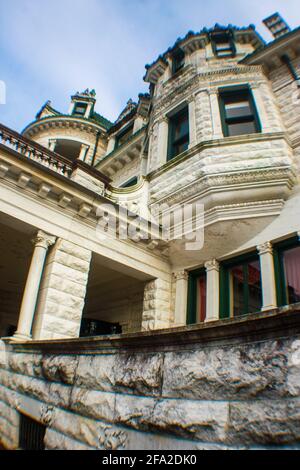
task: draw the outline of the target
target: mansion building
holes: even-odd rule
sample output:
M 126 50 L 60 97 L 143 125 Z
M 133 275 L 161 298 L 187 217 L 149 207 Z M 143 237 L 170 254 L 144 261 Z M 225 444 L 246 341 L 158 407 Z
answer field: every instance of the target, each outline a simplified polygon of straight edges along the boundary
M 150 92 L 130 101 L 114 123 L 96 112 L 96 92 L 88 89 L 72 95 L 68 114 L 61 113 L 48 101 L 21 134 L 0 124 L 0 335 L 0 441 L 6 448 L 124 449 L 149 448 L 149 431 L 153 436 L 153 448 L 250 448 L 273 445 L 298 446 L 300 439 L 297 402 L 300 396 L 300 362 L 279 361 L 297 353 L 300 315 L 300 47 L 300 28 L 291 30 L 277 13 L 265 21 L 274 38 L 267 44 L 253 27 L 220 26 L 189 33 L 146 67 L 145 79 Z M 198 205 L 204 208 L 202 227 L 194 226 L 195 213 L 191 213 L 182 237 L 176 237 L 176 222 L 172 217 L 169 235 L 166 239 L 158 209 Z M 186 238 L 199 232 L 204 236 L 200 249 L 187 249 Z M 207 386 L 199 378 L 199 364 L 205 368 L 202 376 L 213 375 Z M 131 224 L 135 227 L 135 237 L 121 237 Z M 252 369 L 243 360 L 246 347 L 249 361 L 258 361 Z M 108 227 L 114 212 L 116 235 Z M 246 367 L 248 376 L 242 380 L 238 373 Z M 244 408 L 234 400 L 238 393 L 244 402 Z M 273 414 L 281 415 L 264 430 Z M 289 397 L 289 412 L 280 401 Z M 105 236 L 99 236 L 99 225 L 104 228 Z M 220 386 L 220 375 L 228 384 Z M 248 423 L 255 414 L 255 426 Z M 236 391 L 234 383 L 243 382 Z M 254 391 L 255 383 L 264 383 Z M 212 347 L 217 355 L 210 358 Z

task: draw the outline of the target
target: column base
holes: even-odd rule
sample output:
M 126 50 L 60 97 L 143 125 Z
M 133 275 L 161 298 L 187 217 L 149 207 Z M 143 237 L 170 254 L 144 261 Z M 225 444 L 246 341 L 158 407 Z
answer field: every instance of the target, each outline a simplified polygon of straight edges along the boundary
M 220 320 L 220 318 L 218 317 L 214 318 L 211 318 L 205 319 L 205 323 L 210 323 L 215 322 Z
M 13 341 L 18 342 L 24 342 L 31 341 L 33 337 L 25 335 L 21 333 L 16 332 L 10 339 Z
M 268 306 L 262 307 L 261 312 L 266 312 L 274 310 L 278 308 L 277 305 L 270 305 Z

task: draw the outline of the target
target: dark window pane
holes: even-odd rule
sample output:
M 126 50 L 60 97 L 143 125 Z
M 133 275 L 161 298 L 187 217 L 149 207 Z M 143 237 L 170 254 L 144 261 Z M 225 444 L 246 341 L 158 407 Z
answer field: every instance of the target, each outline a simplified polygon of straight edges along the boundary
M 131 136 L 132 136 L 133 132 L 133 126 L 131 126 L 127 129 L 126 129 L 117 136 L 116 141 L 116 148 L 121 146 L 122 145 L 127 141 L 128 141 Z
M 260 262 L 258 261 L 246 262 L 240 265 L 235 266 L 230 269 L 229 272 L 230 285 L 232 312 L 234 316 L 240 316 L 245 314 L 258 312 L 261 310 L 262 302 L 262 294 L 260 268 Z
M 174 124 L 174 140 L 176 141 L 181 138 L 188 134 L 189 130 L 188 116 L 184 116 L 184 118 L 182 118 L 176 122 Z
M 85 104 L 78 104 L 76 105 L 75 106 L 73 112 L 74 115 L 84 115 L 86 111 L 87 107 L 87 105 Z
M 251 107 L 249 102 L 250 101 L 246 100 L 244 101 L 234 102 L 225 104 L 226 116 L 228 118 L 242 117 L 252 115 Z
M 260 261 L 255 261 L 248 264 L 248 285 L 249 289 L 248 304 L 249 302 L 248 309 L 249 313 L 253 313 L 261 311 L 262 301 L 262 289 L 261 284 L 260 265 Z
M 170 117 L 170 126 L 169 133 L 170 131 L 169 150 L 169 158 L 173 158 L 188 149 L 189 141 L 189 124 L 188 109 L 184 109 L 186 110 L 180 112 L 174 116 Z
M 288 303 L 291 304 L 295 303 L 300 302 L 300 246 L 292 249 L 285 251 L 283 256 L 286 285 Z
M 175 73 L 181 69 L 184 65 L 185 59 L 185 55 L 183 51 L 182 50 L 178 50 L 173 56 L 173 73 Z
M 197 317 L 197 321 L 204 322 L 206 318 L 206 274 L 202 274 L 198 279 L 197 282 L 198 293 L 197 291 L 197 310 L 198 314 Z
M 239 316 L 244 313 L 244 283 L 243 266 L 241 265 L 230 269 L 230 273 L 232 281 L 233 309 L 233 316 Z
M 185 151 L 188 149 L 188 141 L 178 144 L 175 144 L 174 147 L 174 156 L 176 156 Z
M 228 132 L 229 136 L 234 136 L 248 134 L 256 133 L 257 132 L 256 127 L 254 121 L 250 121 L 252 122 L 244 122 L 232 124 L 228 124 Z

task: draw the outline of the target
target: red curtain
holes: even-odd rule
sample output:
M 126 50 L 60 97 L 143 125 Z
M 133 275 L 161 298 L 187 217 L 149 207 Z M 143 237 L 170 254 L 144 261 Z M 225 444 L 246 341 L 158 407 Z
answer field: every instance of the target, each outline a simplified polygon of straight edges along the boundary
M 201 276 L 198 280 L 198 306 L 199 310 L 198 315 L 200 322 L 204 322 L 206 318 L 206 276 Z
M 284 261 L 286 281 L 286 285 L 288 293 L 289 298 L 289 302 L 292 303 L 300 301 L 300 247 L 289 250 L 284 253 Z

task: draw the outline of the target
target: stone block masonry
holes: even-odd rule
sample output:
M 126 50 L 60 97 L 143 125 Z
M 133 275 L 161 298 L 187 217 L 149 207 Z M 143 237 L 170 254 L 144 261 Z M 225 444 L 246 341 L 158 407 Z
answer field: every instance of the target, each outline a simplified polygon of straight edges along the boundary
M 57 339 L 78 337 L 79 333 L 90 266 L 91 252 L 68 241 L 59 238 L 48 256 L 44 272 L 41 286 L 37 312 L 36 313 L 36 321 L 33 328 L 33 335 L 34 339 Z
M 166 450 L 181 450 L 300 448 L 300 305 L 265 314 L 253 315 L 246 318 L 216 322 L 212 324 L 103 338 L 17 344 L 2 343 L 0 358 L 0 444 L 10 449 L 18 449 L 20 412 L 29 414 L 47 426 L 45 444 L 47 449 Z

